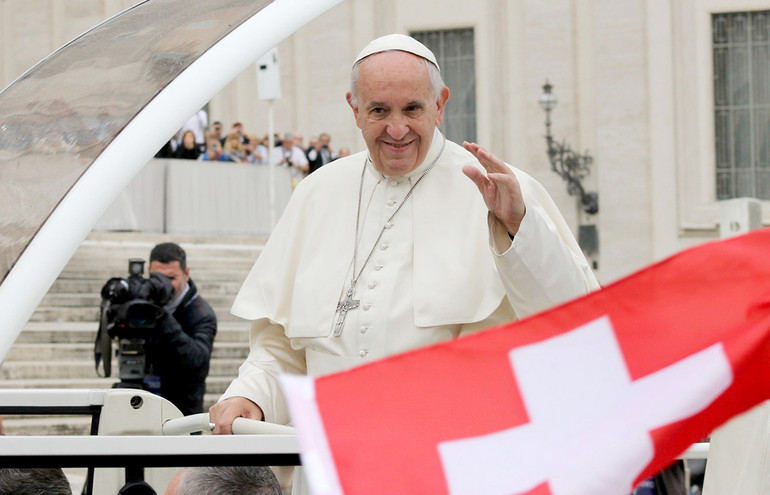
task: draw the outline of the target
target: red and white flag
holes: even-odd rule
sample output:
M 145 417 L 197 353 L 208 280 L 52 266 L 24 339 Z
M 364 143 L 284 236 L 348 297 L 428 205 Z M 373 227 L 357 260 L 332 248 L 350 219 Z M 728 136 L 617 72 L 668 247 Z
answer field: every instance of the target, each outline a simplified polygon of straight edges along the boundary
M 315 494 L 485 494 L 620 495 L 629 493 L 636 484 L 663 469 L 691 444 L 707 436 L 715 427 L 770 396 L 770 228 L 685 251 L 598 291 L 538 315 L 464 338 L 388 358 L 347 372 L 317 378 L 284 376 L 283 385 L 298 434 L 305 473 Z

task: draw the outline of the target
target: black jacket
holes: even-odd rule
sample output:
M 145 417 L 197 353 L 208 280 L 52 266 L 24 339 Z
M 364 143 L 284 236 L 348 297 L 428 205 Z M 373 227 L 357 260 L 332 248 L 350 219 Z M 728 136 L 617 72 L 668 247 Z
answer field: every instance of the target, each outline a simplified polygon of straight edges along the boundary
M 213 343 L 217 329 L 216 315 L 211 307 L 199 294 L 193 280 L 188 280 L 189 290 L 173 314 L 164 316 L 156 325 L 156 332 L 148 339 L 146 351 L 148 361 L 153 373 L 159 376 L 161 381 L 161 396 L 167 399 L 177 406 L 184 415 L 188 415 L 203 412 L 203 400 L 205 392 L 205 381 L 208 374 Z

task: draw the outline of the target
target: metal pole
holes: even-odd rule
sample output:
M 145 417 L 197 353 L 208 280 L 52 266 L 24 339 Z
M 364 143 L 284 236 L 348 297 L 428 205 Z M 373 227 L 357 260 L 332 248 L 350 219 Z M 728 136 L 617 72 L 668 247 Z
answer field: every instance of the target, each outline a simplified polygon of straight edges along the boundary
M 275 144 L 274 139 L 274 111 L 273 106 L 274 100 L 270 99 L 268 102 L 268 123 L 269 143 L 268 156 L 269 178 L 269 205 L 270 227 L 271 234 L 276 224 L 275 211 L 275 170 L 272 161 L 273 152 Z

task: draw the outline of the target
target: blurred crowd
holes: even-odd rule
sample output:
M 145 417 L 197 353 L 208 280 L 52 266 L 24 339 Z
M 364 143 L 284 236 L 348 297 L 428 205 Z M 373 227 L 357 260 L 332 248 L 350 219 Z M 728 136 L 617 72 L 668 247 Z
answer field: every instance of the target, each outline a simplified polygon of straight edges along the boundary
M 215 121 L 209 125 L 205 110 L 200 110 L 188 120 L 182 128 L 154 155 L 158 158 L 175 158 L 208 161 L 233 162 L 260 165 L 270 164 L 291 167 L 294 175 L 305 176 L 336 159 L 350 154 L 350 150 L 344 147 L 335 151 L 331 145 L 331 137 L 327 132 L 311 137 L 306 144 L 302 135 L 294 132 L 288 132 L 281 135 L 275 134 L 272 154 L 269 153 L 269 134 L 261 135 L 246 132 L 241 122 L 234 122 L 227 132 L 220 121 Z

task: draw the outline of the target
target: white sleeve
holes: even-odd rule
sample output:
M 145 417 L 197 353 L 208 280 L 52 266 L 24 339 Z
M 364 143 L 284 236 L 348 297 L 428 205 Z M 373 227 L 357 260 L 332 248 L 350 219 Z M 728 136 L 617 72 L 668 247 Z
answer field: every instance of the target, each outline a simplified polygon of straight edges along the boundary
M 250 332 L 250 354 L 239 369 L 239 375 L 230 385 L 219 401 L 233 397 L 244 397 L 259 405 L 265 416 L 265 421 L 273 423 L 289 424 L 289 414 L 278 379 L 280 373 L 306 374 L 305 350 L 297 351 L 291 347 L 290 340 L 285 334 L 283 327 L 266 319 L 260 319 L 253 322 Z
M 307 157 L 303 151 L 298 147 L 293 148 L 292 158 L 296 166 L 297 165 L 308 165 L 308 161 Z
M 488 218 L 490 229 L 490 244 L 501 279 L 510 303 L 519 319 L 523 318 L 586 294 L 599 286 L 582 252 L 574 252 L 562 238 L 544 210 L 536 203 L 527 204 L 527 210 L 519 230 L 512 241 L 503 225 L 491 213 Z

